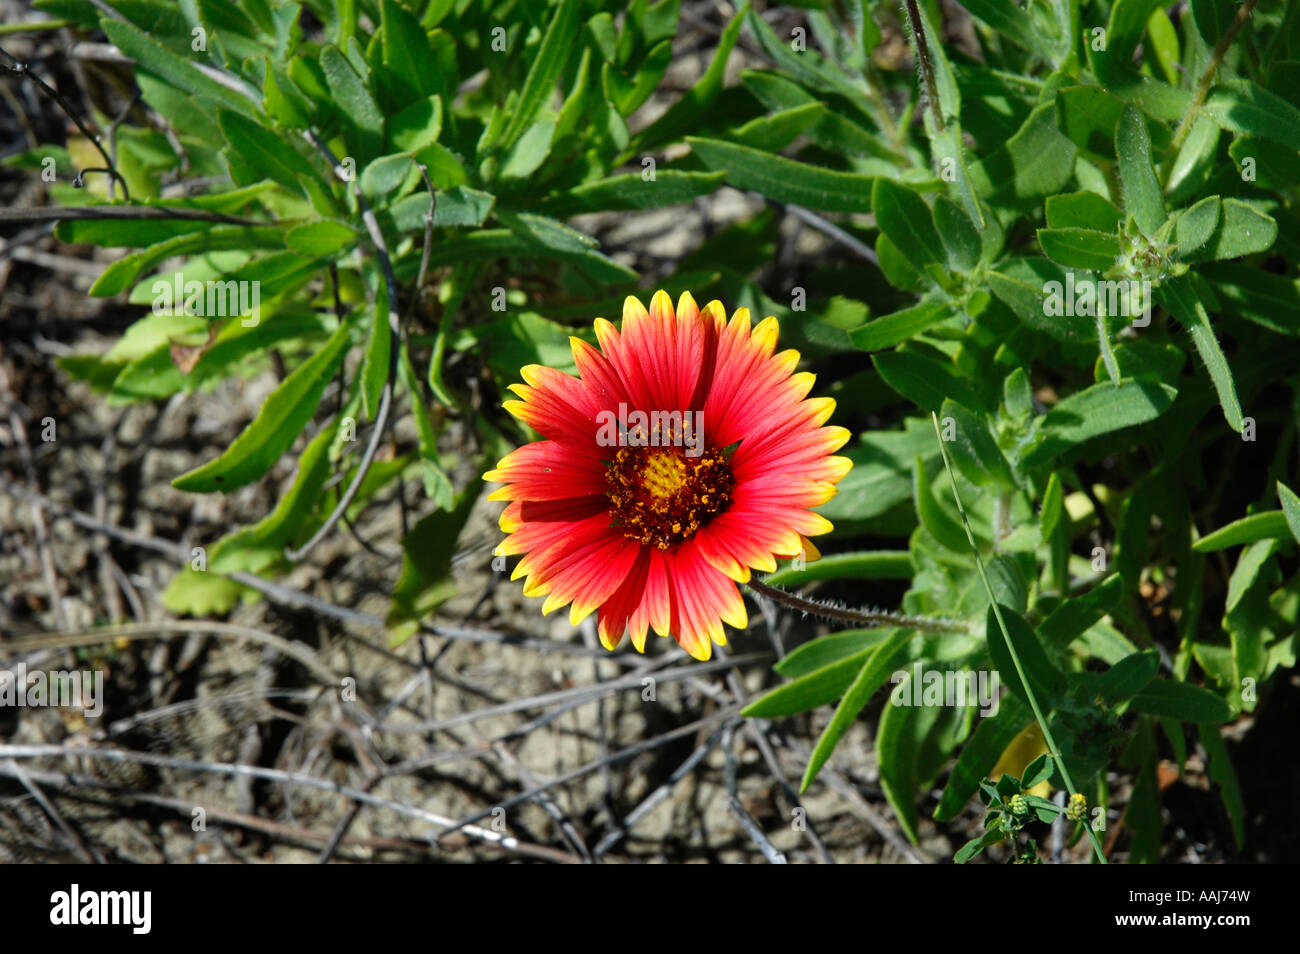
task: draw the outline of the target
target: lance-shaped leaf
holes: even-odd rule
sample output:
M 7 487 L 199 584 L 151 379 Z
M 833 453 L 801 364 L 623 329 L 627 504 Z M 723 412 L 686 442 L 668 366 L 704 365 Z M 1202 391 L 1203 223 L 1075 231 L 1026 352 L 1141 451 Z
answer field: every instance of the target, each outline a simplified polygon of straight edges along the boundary
M 230 492 L 264 476 L 284 452 L 289 448 L 315 412 L 324 389 L 343 356 L 350 337 L 350 327 L 345 323 L 340 326 L 321 350 L 295 369 L 267 399 L 258 415 L 219 457 L 175 479 L 172 484 L 178 489 L 191 492 Z
M 876 180 L 868 176 L 822 168 L 723 140 L 686 137 L 693 151 L 708 168 L 726 172 L 726 182 L 736 188 L 755 191 L 771 199 L 815 209 L 846 212 L 869 212 L 872 208 L 872 187 Z
M 1169 408 L 1177 394 L 1176 389 L 1164 384 L 1146 380 L 1128 379 L 1117 385 L 1104 382 L 1063 398 L 1041 421 L 1044 440 L 1024 455 L 1022 459 L 1023 466 L 1030 467 L 1049 461 L 1074 446 L 1103 434 L 1144 423 L 1161 415 Z
M 1239 402 L 1231 369 L 1215 335 L 1206 310 L 1189 274 L 1165 280 L 1158 291 L 1162 303 L 1187 329 L 1210 375 L 1226 419 L 1234 431 L 1241 432 L 1243 425 L 1243 413 Z
M 1144 235 L 1153 237 L 1167 217 L 1161 189 L 1152 163 L 1150 138 L 1142 114 L 1132 106 L 1128 106 L 1121 115 L 1116 128 L 1115 145 L 1126 210 L 1133 216 Z

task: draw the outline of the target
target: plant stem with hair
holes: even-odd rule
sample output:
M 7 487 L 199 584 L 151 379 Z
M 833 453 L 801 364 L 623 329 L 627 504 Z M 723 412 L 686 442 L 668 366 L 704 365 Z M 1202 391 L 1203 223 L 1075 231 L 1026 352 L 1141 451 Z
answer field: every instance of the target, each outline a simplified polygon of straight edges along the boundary
M 1258 0 L 1246 0 L 1238 10 L 1236 16 L 1216 45 L 1210 60 L 1195 89 L 1192 102 L 1177 128 L 1171 144 L 1171 154 L 1175 154 L 1186 138 L 1207 96 L 1213 80 L 1230 44 L 1253 11 Z

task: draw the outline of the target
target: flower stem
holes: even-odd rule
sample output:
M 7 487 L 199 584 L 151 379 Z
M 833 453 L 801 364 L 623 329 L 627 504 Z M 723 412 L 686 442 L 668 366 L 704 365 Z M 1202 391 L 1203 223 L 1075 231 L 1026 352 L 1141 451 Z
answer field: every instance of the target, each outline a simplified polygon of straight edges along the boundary
M 870 611 L 856 610 L 802 597 L 752 579 L 747 584 L 752 591 L 777 603 L 802 612 L 814 614 L 839 621 L 853 623 L 866 628 L 886 626 L 908 628 L 932 632 L 960 632 L 969 630 L 969 623 L 957 620 L 914 616 L 891 611 Z
M 932 418 L 942 457 L 950 482 L 953 494 L 981 579 L 1022 685 L 1053 761 L 1068 792 L 1073 796 L 1077 791 L 1046 719 L 1040 707 L 1015 646 L 1009 635 L 1000 606 L 995 597 L 967 515 L 958 492 L 954 474 L 940 428 L 938 416 L 932 412 Z M 1085 820 L 1083 824 L 1089 835 L 1099 863 L 1106 864 L 1107 860 L 1095 831 Z
M 933 64 L 923 23 L 916 0 L 905 0 L 904 5 L 915 44 L 918 66 L 924 83 L 928 107 L 932 114 L 936 132 L 942 132 L 946 128 L 939 99 Z
M 1171 145 L 1171 154 L 1176 153 L 1186 138 L 1197 115 L 1207 96 L 1213 80 L 1230 44 L 1253 11 L 1258 0 L 1247 0 L 1238 10 L 1236 16 L 1214 48 L 1211 58 L 1196 87 L 1191 105 L 1183 116 L 1173 138 Z

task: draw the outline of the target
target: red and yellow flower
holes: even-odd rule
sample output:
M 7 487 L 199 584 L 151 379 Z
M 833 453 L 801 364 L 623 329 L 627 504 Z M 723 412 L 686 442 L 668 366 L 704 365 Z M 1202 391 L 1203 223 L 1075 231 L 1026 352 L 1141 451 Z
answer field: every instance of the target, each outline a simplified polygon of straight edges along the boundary
M 852 463 L 834 454 L 851 436 L 843 427 L 824 426 L 835 406 L 830 398 L 808 398 L 815 376 L 796 372 L 797 351 L 776 351 L 778 324 L 771 316 L 752 327 L 748 309 L 739 308 L 729 321 L 717 300 L 700 310 L 687 292 L 675 308 L 666 292 L 658 291 L 647 310 L 635 297 L 626 299 L 621 329 L 599 317 L 594 324 L 599 348 L 575 337 L 570 339 L 579 377 L 536 364 L 525 367 L 504 408 L 545 438 L 509 453 L 484 479 L 504 484 L 489 497 L 509 501 L 499 521 L 507 536 L 497 554 L 523 555 L 511 578 L 526 577 L 524 595 L 545 597 L 544 614 L 569 603 L 574 624 L 597 610 L 599 639 L 612 650 L 626 631 L 641 652 L 649 629 L 673 638 L 696 659 L 708 660 L 713 643 L 725 645 L 723 622 L 742 630 L 747 624 L 746 609 L 736 584 L 747 582 L 753 569 L 771 573 L 778 558 L 819 556 L 809 538 L 832 530 L 830 522 L 810 509 L 830 500 Z

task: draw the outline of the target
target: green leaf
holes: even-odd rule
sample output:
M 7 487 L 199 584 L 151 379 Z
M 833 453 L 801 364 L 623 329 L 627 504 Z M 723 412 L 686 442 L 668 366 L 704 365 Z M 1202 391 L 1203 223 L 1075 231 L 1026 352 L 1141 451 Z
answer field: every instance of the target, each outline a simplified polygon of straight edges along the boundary
M 1244 177 L 1248 169 L 1253 172 L 1256 182 L 1263 187 L 1285 190 L 1300 184 L 1300 154 L 1296 149 L 1256 136 L 1238 136 L 1229 146 L 1229 154 L 1237 163 Z
M 333 258 L 356 242 L 358 238 L 356 231 L 344 223 L 334 220 L 319 220 L 294 227 L 284 234 L 284 244 L 293 251 L 307 258 Z
M 256 592 L 214 572 L 197 571 L 187 566 L 177 572 L 161 595 L 161 602 L 166 609 L 175 614 L 209 618 L 229 613 L 242 600 L 256 597 Z
M 1049 753 L 1044 753 L 1039 756 L 1025 768 L 1021 781 L 1022 789 L 1028 790 L 1043 782 L 1048 781 L 1053 776 L 1054 768 Z
M 383 141 L 383 115 L 362 78 L 338 47 L 330 45 L 323 48 L 320 55 L 320 64 L 332 97 L 345 117 L 352 134 L 347 139 L 348 148 L 357 152 L 353 157 L 360 168 L 380 153 Z
M 1222 216 L 1222 204 L 1219 196 L 1210 196 L 1200 201 L 1178 215 L 1175 226 L 1175 236 L 1178 257 L 1185 260 L 1195 255 L 1203 249 L 1219 227 Z
M 999 448 L 984 419 L 953 400 L 948 399 L 943 402 L 940 413 L 941 422 L 945 424 L 950 417 L 955 425 L 953 430 L 954 438 L 950 443 L 950 453 L 953 462 L 965 477 L 978 487 L 992 486 L 1010 490 L 1016 486 L 1008 462 Z
M 924 300 L 916 305 L 898 312 L 883 316 L 847 333 L 853 344 L 865 351 L 875 351 L 892 347 L 921 333 L 933 326 L 954 316 L 951 306 L 937 300 Z
M 396 153 L 378 157 L 366 165 L 360 176 L 359 184 L 363 194 L 369 202 L 376 204 L 386 203 L 390 194 L 400 189 L 405 183 L 414 184 L 418 179 L 418 168 L 407 153 Z
M 686 172 L 664 170 L 657 171 L 653 179 L 646 180 L 641 173 L 631 173 L 598 180 L 546 198 L 537 206 L 537 211 L 550 215 L 562 217 L 589 212 L 605 211 L 646 210 L 684 203 L 713 192 L 723 183 L 726 172 Z
M 775 689 L 749 704 L 741 713 L 747 717 L 762 718 L 779 718 L 798 714 L 830 703 L 842 697 L 875 650 L 874 646 L 853 653 L 844 658 L 829 662 L 809 672 L 796 675 L 792 681 Z
M 1126 210 L 1133 216 L 1144 235 L 1153 236 L 1165 222 L 1167 215 L 1160 186 L 1151 160 L 1151 142 L 1142 114 L 1132 106 L 1127 106 L 1121 115 L 1115 132 L 1115 147 Z
M 1077 146 L 1057 129 L 1053 103 L 1045 103 L 1033 110 L 1017 132 L 1004 144 L 987 157 L 970 168 L 970 175 L 976 191 L 988 197 L 1028 200 L 1060 192 L 1074 174 Z
M 1048 258 L 1067 267 L 1104 272 L 1112 267 L 1119 255 L 1119 240 L 1116 234 L 1078 228 L 1038 229 L 1037 236 L 1041 247 Z
M 305 192 L 309 198 L 314 194 L 308 187 L 308 183 L 315 185 L 322 192 L 325 188 L 315 169 L 283 136 L 275 134 L 241 114 L 225 109 L 218 109 L 216 115 L 223 135 L 242 160 L 295 193 Z
M 541 120 L 529 127 L 505 153 L 497 178 L 503 181 L 526 179 L 540 168 L 550 153 L 554 140 L 555 122 L 550 120 Z
M 1276 482 L 1276 487 L 1287 525 L 1294 540 L 1300 544 L 1300 497 L 1280 480 Z
M 235 249 L 270 249 L 281 247 L 286 239 L 282 228 L 275 226 L 262 227 L 224 226 L 217 225 L 200 231 L 176 236 L 120 259 L 108 266 L 87 293 L 94 297 L 109 297 L 130 289 L 153 266 L 172 257 L 196 253 Z
M 921 785 L 923 750 L 929 737 L 948 711 L 940 707 L 885 704 L 877 726 L 875 742 L 876 763 L 879 767 L 881 787 L 905 834 L 914 845 L 919 841 L 917 829 L 918 815 L 916 804 L 917 789 Z M 912 678 L 911 673 L 900 687 L 905 689 Z
M 342 357 L 350 336 L 350 326 L 342 324 L 324 347 L 292 372 L 268 398 L 257 416 L 219 457 L 174 479 L 171 485 L 183 491 L 201 493 L 220 491 L 229 492 L 253 482 L 266 474 L 279 458 L 291 445 L 315 412 L 324 389 Z
M 448 477 L 440 464 L 437 448 L 437 437 L 430 419 L 428 404 L 410 361 L 407 344 L 403 343 L 399 352 L 399 378 L 410 397 L 416 428 L 425 494 L 442 510 L 451 510 L 454 506 L 454 490 Z
M 1217 147 L 1221 132 L 1219 126 L 1203 113 L 1192 125 L 1191 130 L 1173 159 L 1167 181 L 1167 193 L 1171 201 L 1184 201 L 1196 192 L 1214 170 L 1217 160 Z
M 1161 7 L 1157 6 L 1152 12 L 1148 22 L 1148 38 L 1165 81 L 1177 87 L 1181 82 L 1181 51 L 1177 32 L 1169 17 Z
M 946 251 L 935 229 L 929 208 L 921 197 L 911 189 L 886 179 L 877 179 L 871 193 L 871 207 L 874 211 L 878 227 L 910 262 L 916 265 L 946 262 Z
M 1058 703 L 1065 690 L 1065 676 L 1050 661 L 1039 638 L 1020 614 L 1005 606 L 1000 607 L 1008 631 L 1004 636 L 994 613 L 994 608 L 990 604 L 986 617 L 986 636 L 990 654 L 1002 681 L 1019 699 L 1029 705 L 1030 698 L 1016 668 L 1007 639 L 1019 658 L 1035 697 L 1045 714 Z
M 814 209 L 847 212 L 871 212 L 873 177 L 825 169 L 726 141 L 688 136 L 685 140 L 704 164 L 711 169 L 725 172 L 727 184 L 739 189 L 756 191 L 769 198 Z
M 1236 7 L 1233 0 L 1191 0 L 1190 6 L 1194 25 L 1209 48 L 1213 49 L 1222 37 L 1226 34 L 1236 15 Z
M 885 641 L 876 647 L 866 659 L 818 740 L 805 771 L 800 788 L 801 793 L 809 787 L 858 714 L 878 689 L 889 677 L 900 657 L 900 653 L 911 636 L 911 630 L 897 630 Z
M 918 518 L 921 524 L 939 544 L 954 554 L 969 554 L 969 542 L 960 523 L 946 512 L 938 503 L 934 496 L 924 463 L 918 455 L 914 462 L 913 496 Z
M 1034 412 L 1033 395 L 1029 375 L 1024 367 L 1015 367 L 1003 382 L 1003 404 L 1010 419 L 1021 422 L 1027 421 Z
M 429 258 L 429 267 L 437 267 L 462 262 L 508 258 L 560 260 L 578 267 L 595 279 L 613 284 L 635 281 L 638 277 L 634 271 L 590 248 L 578 252 L 547 245 L 533 236 L 522 237 L 510 229 L 484 229 L 441 242 L 432 249 Z M 396 276 L 402 280 L 412 278 L 419 261 L 410 260 L 395 267 Z M 527 234 L 527 227 L 520 227 Z
M 983 251 L 979 235 L 967 214 L 955 203 L 943 196 L 938 196 L 935 201 L 932 212 L 935 227 L 947 253 L 947 262 L 952 271 L 962 272 L 974 269 L 981 259 Z
M 890 284 L 897 288 L 920 293 L 923 284 L 922 273 L 911 263 L 885 234 L 882 232 L 877 235 L 875 249 L 881 270 Z
M 412 14 L 403 6 L 393 0 L 382 0 L 380 29 L 383 63 L 387 67 L 386 77 L 401 93 L 397 106 L 414 102 L 439 91 L 441 84 L 439 79 L 437 62 L 431 49 L 424 29 Z
M 1270 249 L 1278 236 L 1278 225 L 1272 217 L 1237 199 L 1225 198 L 1222 202 L 1222 219 L 1206 251 L 1206 257 L 1220 260 L 1239 257 Z
M 1196 271 L 1210 283 L 1224 310 L 1282 334 L 1300 336 L 1300 285 L 1295 280 L 1260 269 L 1239 264 L 1205 264 Z
M 1253 542 L 1243 548 L 1229 582 L 1224 612 L 1225 617 L 1232 615 L 1259 578 L 1264 565 L 1272 556 L 1277 547 L 1277 539 L 1266 539 Z
M 905 526 L 895 535 L 906 535 L 914 525 L 911 513 L 913 458 L 917 453 L 932 460 L 937 456 L 932 430 L 917 418 L 907 418 L 903 430 L 870 432 L 863 435 L 862 445 L 841 452 L 854 461 L 854 467 L 838 486 L 838 494 L 816 510 L 839 527 L 871 520 L 878 526 L 880 518 L 892 511 L 901 514 Z
M 1294 150 L 1300 150 L 1300 109 L 1256 83 L 1243 82 L 1217 86 L 1208 94 L 1203 108 L 1205 113 L 1223 128 L 1235 133 L 1254 135 L 1281 143 Z
M 1272 581 L 1270 570 L 1276 572 L 1270 561 L 1278 545 L 1277 540 L 1263 540 L 1251 544 L 1242 550 L 1230 579 L 1224 612 L 1224 627 L 1229 631 L 1233 661 L 1233 686 L 1245 686 L 1251 681 L 1257 683 L 1262 679 L 1267 661 L 1265 643 L 1271 638 L 1262 610 L 1266 599 L 1265 589 Z M 1254 709 L 1254 703 L 1246 700 L 1246 709 Z
M 438 143 L 431 143 L 414 155 L 415 160 L 425 166 L 431 181 L 438 190 L 445 190 L 464 185 L 468 180 L 469 176 L 461 162 L 450 150 Z
M 607 99 L 624 117 L 632 114 L 645 102 L 658 86 L 672 60 L 672 40 L 665 40 L 653 47 L 639 64 L 633 77 L 629 79 L 612 63 L 606 63 L 602 70 L 603 90 Z
M 801 134 L 828 114 L 825 104 L 813 101 L 752 120 L 729 133 L 729 138 L 739 144 L 767 152 L 776 153 L 786 148 Z
M 1057 121 L 1063 133 L 1090 158 L 1102 161 L 1113 161 L 1116 157 L 1115 144 L 1117 124 L 1125 108 L 1124 102 L 1097 86 L 1073 86 L 1056 90 Z
M 443 113 L 441 97 L 435 94 L 411 104 L 390 118 L 387 125 L 388 138 L 393 150 L 410 153 L 418 152 L 436 142 L 441 134 Z
M 268 349 L 287 340 L 302 339 L 303 343 L 315 346 L 317 338 L 328 337 L 321 316 L 312 310 L 277 305 L 274 312 L 247 326 L 241 321 L 228 321 L 203 352 L 188 374 L 183 374 L 172 357 L 170 346 L 173 340 L 185 342 L 185 326 L 179 317 L 164 319 L 170 323 L 177 323 L 175 331 L 170 331 L 154 350 L 135 359 L 112 381 L 109 401 L 112 405 L 165 397 L 181 391 L 192 392 L 211 380 L 230 376 L 243 370 Z M 194 319 L 202 333 L 193 335 L 188 344 L 203 345 L 211 326 L 205 328 L 205 318 Z
M 747 0 L 738 9 L 720 36 L 714 56 L 707 70 L 690 90 L 670 106 L 664 114 L 636 136 L 625 153 L 625 158 L 640 151 L 677 139 L 684 132 L 695 127 L 697 119 L 713 104 L 722 88 L 727 64 L 750 7 Z
M 1110 668 L 1100 679 L 1097 694 L 1108 704 L 1113 706 L 1129 700 L 1143 690 L 1155 677 L 1159 667 L 1159 653 L 1153 650 L 1128 655 Z
M 434 211 L 434 227 L 449 226 L 481 226 L 493 209 L 495 196 L 463 185 L 438 192 L 437 205 Z M 398 232 L 423 231 L 425 226 L 425 218 L 433 201 L 427 192 L 420 192 L 397 201 L 387 210 L 376 214 L 386 232 L 390 228 Z
M 970 168 L 966 160 L 960 124 L 955 119 L 941 131 L 931 132 L 931 164 L 950 180 L 950 192 L 959 199 L 968 219 L 978 231 L 980 257 L 992 256 L 1000 250 L 1003 237 L 1001 226 L 995 221 L 991 223 L 985 215 Z M 950 245 L 942 222 L 935 218 L 949 251 L 950 261 L 958 261 L 953 257 L 957 246 Z M 962 246 L 962 260 L 967 259 L 969 238 L 963 229 L 963 236 L 953 238 Z
M 950 361 L 942 361 L 918 351 L 902 350 L 872 354 L 872 363 L 881 377 L 891 388 L 926 411 L 938 411 L 945 399 L 951 398 L 963 404 L 979 406 L 980 400 L 968 384 L 957 372 Z
M 994 828 L 986 831 L 981 835 L 965 843 L 954 855 L 954 864 L 963 864 L 978 856 L 988 846 L 999 843 L 1005 840 L 1007 836 L 1000 828 Z
M 807 675 L 834 663 L 840 662 L 850 657 L 859 656 L 873 649 L 889 635 L 891 628 L 882 627 L 870 629 L 841 631 L 817 638 L 798 647 L 774 666 L 774 670 L 785 677 L 792 679 Z M 860 665 L 852 670 L 855 677 Z
M 120 20 L 105 18 L 101 26 L 111 42 L 123 53 L 136 61 L 136 70 L 151 74 L 198 99 L 218 104 L 252 119 L 258 115 L 256 91 L 250 88 L 251 97 L 246 97 L 210 77 L 198 69 L 195 63 L 170 51 L 133 25 Z M 231 77 L 232 83 L 240 83 Z
M 961 106 L 960 91 L 945 52 L 941 34 L 930 21 L 927 4 L 918 4 L 916 8 L 920 16 L 923 30 L 927 38 L 939 109 L 946 124 L 960 118 Z M 926 109 L 923 114 L 930 135 L 937 131 L 930 127 L 931 119 L 930 110 Z M 914 57 L 917 56 L 917 39 L 908 28 Z
M 1213 692 L 1193 684 L 1156 678 L 1132 699 L 1131 709 L 1136 712 L 1179 719 L 1186 722 L 1219 724 L 1231 721 L 1233 714 L 1226 702 Z
M 1219 784 L 1222 800 L 1229 816 L 1238 850 L 1242 848 L 1245 836 L 1244 805 L 1237 776 L 1220 733 L 1212 724 L 1200 724 L 1198 728 L 1198 735 L 1208 757 L 1207 771 L 1211 779 Z
M 271 513 L 253 526 L 243 528 L 220 539 L 211 550 L 209 568 L 218 573 L 241 571 L 259 573 L 283 560 L 283 549 L 294 542 L 296 536 L 314 509 L 321 503 L 323 487 L 331 472 L 328 452 L 335 438 L 339 420 L 338 416 L 327 426 L 323 427 L 302 453 L 293 483 Z
M 780 74 L 756 71 L 744 71 L 741 75 L 744 85 L 768 110 L 789 110 L 794 108 L 821 105 L 823 109 L 820 120 L 804 133 L 812 142 L 836 154 L 876 158 L 896 162 L 898 157 L 880 137 L 870 132 L 854 120 L 825 109 L 825 105 L 801 86 Z
M 764 582 L 776 586 L 797 586 L 816 581 L 848 579 L 860 580 L 873 579 L 911 579 L 914 571 L 908 551 L 855 551 L 826 555 L 800 568 L 791 567 L 780 569 L 766 576 Z
M 1012 0 L 970 0 L 970 4 L 962 3 L 970 14 L 1030 53 L 1038 53 L 1042 50 L 1045 38 L 1036 30 L 1032 17 L 1027 15 L 1033 8 L 1022 8 Z
M 1093 192 L 1084 191 L 1050 196 L 1046 199 L 1045 214 L 1049 229 L 1084 229 L 1114 233 L 1122 219 L 1121 211 L 1103 197 Z
M 192 219 L 149 219 L 141 220 L 88 219 L 61 221 L 56 225 L 54 235 L 61 241 L 69 243 L 87 243 L 109 247 L 145 247 L 154 245 L 175 236 L 204 231 L 214 228 L 214 223 Z
M 1170 386 L 1146 380 L 1128 379 L 1117 386 L 1108 382 L 1097 384 L 1063 398 L 1040 422 L 1045 439 L 1022 457 L 1023 466 L 1032 467 L 1051 460 L 1072 447 L 1104 434 L 1145 423 L 1158 417 L 1169 408 L 1178 392 Z
M 1135 50 L 1143 35 L 1152 9 L 1158 0 L 1117 0 L 1111 7 L 1101 50 L 1095 51 L 1089 48 L 1090 55 L 1095 52 L 1094 66 L 1099 75 L 1109 78 L 1122 71 L 1130 69 Z
M 579 26 L 581 3 L 576 0 L 560 0 L 537 50 L 532 53 L 531 64 L 510 120 L 498 144 L 502 150 L 510 150 L 533 124 L 539 112 L 550 98 L 573 49 Z
M 1054 470 L 1050 476 L 1043 497 L 1040 528 L 1042 538 L 1046 540 L 1050 539 L 1055 531 L 1060 521 L 1066 514 L 1063 502 L 1063 490 L 1059 476 Z
M 1282 510 L 1273 510 L 1250 515 L 1232 522 L 1200 539 L 1193 544 L 1193 549 L 1198 552 L 1211 552 L 1266 539 L 1285 539 L 1289 533 L 1289 525 L 1286 513 Z
M 987 561 L 986 568 L 990 586 L 996 600 L 1004 606 L 1008 606 L 1016 612 L 1023 615 L 1027 609 L 1028 587 L 1016 558 L 1008 553 L 996 553 Z
M 1240 433 L 1243 426 L 1243 415 L 1230 367 L 1214 333 L 1208 314 L 1188 275 L 1184 275 L 1164 280 L 1157 292 L 1163 305 L 1186 327 L 1210 375 L 1226 419 L 1234 431 Z
M 389 304 L 386 282 L 380 279 L 378 283 L 369 336 L 361 371 L 363 404 L 367 418 L 375 420 L 385 386 L 389 382 L 393 355 L 392 329 L 389 317 Z
M 396 645 L 413 635 L 417 628 L 416 623 L 426 617 L 444 601 L 456 593 L 456 587 L 451 576 L 451 562 L 457 543 L 482 490 L 481 482 L 475 481 L 457 499 L 455 507 L 450 510 L 436 510 L 417 522 L 402 542 L 403 556 L 401 572 L 393 593 L 393 601 L 388 620 L 389 626 L 395 629 L 389 644 Z

